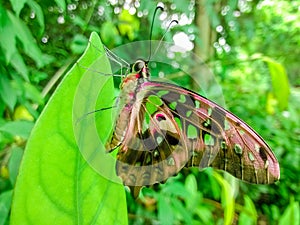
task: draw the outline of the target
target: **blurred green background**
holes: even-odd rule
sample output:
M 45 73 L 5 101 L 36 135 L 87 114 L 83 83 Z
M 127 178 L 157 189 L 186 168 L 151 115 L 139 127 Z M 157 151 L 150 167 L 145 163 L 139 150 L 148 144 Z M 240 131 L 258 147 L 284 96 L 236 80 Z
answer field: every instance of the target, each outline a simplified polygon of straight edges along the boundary
M 162 2 L 166 11 L 158 14 L 154 25 L 153 40 L 160 39 L 169 23 L 173 19 L 177 19 L 179 24 L 171 28 L 164 38 L 167 42 L 182 36 L 193 52 L 201 57 L 214 73 L 223 90 L 227 108 L 252 126 L 270 145 L 278 159 L 281 169 L 281 180 L 275 185 L 252 185 L 241 182 L 234 182 L 235 205 L 234 224 L 299 224 L 300 180 L 300 70 L 299 66 L 300 44 L 300 0 L 293 0 L 256 0 L 200 1 L 177 0 Z M 0 112 L 2 116 L 0 120 L 0 225 L 9 223 L 10 208 L 18 170 L 30 132 L 49 98 L 67 71 L 76 61 L 86 48 L 91 31 L 98 32 L 104 44 L 110 49 L 130 42 L 149 39 L 150 26 L 154 10 L 158 2 L 154 1 L 120 1 L 116 0 L 104 1 L 69 1 L 59 0 L 53 1 L 12 0 L 0 2 Z M 197 169 L 183 172 L 171 178 L 165 184 L 143 189 L 142 198 L 135 202 L 129 194 L 127 200 L 129 224 L 222 224 L 226 203 L 223 191 L 228 191 L 209 169 L 199 173 Z M 177 84 L 193 89 L 194 83 L 185 81 Z

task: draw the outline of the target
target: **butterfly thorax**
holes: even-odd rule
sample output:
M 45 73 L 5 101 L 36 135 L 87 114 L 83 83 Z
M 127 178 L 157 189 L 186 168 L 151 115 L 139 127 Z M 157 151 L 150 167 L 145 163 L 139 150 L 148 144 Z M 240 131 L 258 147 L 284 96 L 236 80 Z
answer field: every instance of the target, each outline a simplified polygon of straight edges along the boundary
M 140 89 L 141 84 L 148 81 L 150 75 L 149 70 L 147 66 L 147 62 L 142 60 L 137 60 L 132 66 L 131 71 L 122 81 L 120 86 L 121 92 L 119 100 L 120 100 L 119 116 L 117 120 L 115 125 L 116 129 L 112 134 L 106 145 L 106 150 L 110 151 L 119 146 L 123 141 L 127 132 L 130 127 L 130 121 L 134 121 L 132 117 L 138 116 L 132 113 L 133 109 L 135 103 L 137 101 L 136 96 Z

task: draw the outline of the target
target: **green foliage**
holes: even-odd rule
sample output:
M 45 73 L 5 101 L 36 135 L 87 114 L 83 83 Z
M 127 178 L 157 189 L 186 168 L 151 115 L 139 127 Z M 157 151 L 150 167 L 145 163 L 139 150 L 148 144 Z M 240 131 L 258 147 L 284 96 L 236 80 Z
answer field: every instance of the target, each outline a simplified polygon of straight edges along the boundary
M 299 202 L 295 202 L 292 198 L 291 201 L 289 205 L 284 212 L 284 213 L 280 219 L 279 221 L 279 225 L 290 224 L 299 225 L 300 223 L 300 211 Z
M 12 199 L 12 190 L 8 191 L 7 191 L 0 194 L 0 224 L 6 224 L 6 222 L 8 218 L 9 213 Z
M 38 214 L 48 218 L 55 215 L 61 224 L 70 214 L 84 223 L 84 218 L 90 218 L 95 214 L 88 206 L 103 206 L 99 213 L 109 220 L 118 214 L 121 223 L 126 224 L 124 199 L 122 195 L 122 188 L 115 184 L 109 185 L 107 198 L 100 199 L 109 182 L 91 169 L 78 151 L 72 128 L 72 104 L 76 77 L 70 75 L 83 76 L 106 69 L 98 67 L 100 58 L 94 58 L 99 52 L 100 47 L 95 43 L 89 46 L 89 51 L 95 51 L 92 55 L 85 53 L 81 65 L 77 64 L 63 81 L 46 107 L 44 105 L 62 77 L 86 47 L 91 31 L 97 31 L 106 46 L 112 48 L 132 41 L 148 39 L 152 16 L 156 3 L 152 1 L 142 1 L 138 4 L 130 3 L 137 11 L 124 10 L 124 3 L 100 0 L 89 3 L 85 1 L 67 2 L 63 0 L 50 1 L 13 0 L 0 2 L 0 112 L 2 116 L 0 120 L 0 224 L 8 224 L 14 187 L 25 146 L 26 150 L 18 179 L 13 202 L 12 223 L 24 224 L 24 216 L 31 216 L 35 222 L 40 224 Z M 206 8 L 211 26 L 211 42 L 216 52 L 208 61 L 222 87 L 228 109 L 243 119 L 262 135 L 275 152 L 281 167 L 281 179 L 277 185 L 260 186 L 241 183 L 226 175 L 222 177 L 217 172 L 207 169 L 199 173 L 197 169 L 182 173 L 163 184 L 142 190 L 141 200 L 133 200 L 129 194 L 127 200 L 130 222 L 137 224 L 223 224 L 232 222 L 236 224 L 299 224 L 300 181 L 299 176 L 300 153 L 299 126 L 300 105 L 299 48 L 299 1 L 246 1 L 231 0 L 227 1 L 206 1 Z M 173 13 L 177 19 L 186 16 L 190 22 L 172 28 L 163 39 L 170 42 L 175 32 L 184 31 L 195 45 L 202 42 L 197 38 L 205 29 L 195 25 L 196 6 L 190 0 L 165 0 L 167 20 Z M 78 115 L 111 105 L 113 97 L 106 79 L 99 73 L 95 73 L 106 85 L 95 81 L 94 85 L 103 90 L 98 96 L 110 97 L 103 102 L 99 100 L 95 103 L 86 103 L 87 109 L 79 107 L 85 97 L 78 102 Z M 112 124 L 102 127 L 103 120 L 110 124 L 111 119 L 103 113 L 96 113 L 96 118 L 99 137 L 105 139 Z M 175 77 L 178 84 L 189 87 L 193 86 L 188 78 L 179 76 L 170 68 L 154 68 L 153 75 L 161 69 L 168 77 Z M 163 33 L 160 20 L 154 22 L 153 39 L 160 39 Z M 37 199 L 50 207 L 51 213 L 35 208 Z M 79 191 L 75 196 L 75 186 L 92 190 L 86 195 Z M 88 163 L 97 171 L 97 160 Z M 82 89 L 88 93 L 93 84 Z M 28 138 L 34 124 L 36 124 L 29 142 Z M 87 144 L 88 139 L 84 137 L 82 143 Z M 85 95 L 92 98 L 94 92 Z M 43 109 L 43 115 L 36 121 Z M 87 66 L 93 62 L 93 67 Z M 221 26 L 221 30 L 215 28 Z

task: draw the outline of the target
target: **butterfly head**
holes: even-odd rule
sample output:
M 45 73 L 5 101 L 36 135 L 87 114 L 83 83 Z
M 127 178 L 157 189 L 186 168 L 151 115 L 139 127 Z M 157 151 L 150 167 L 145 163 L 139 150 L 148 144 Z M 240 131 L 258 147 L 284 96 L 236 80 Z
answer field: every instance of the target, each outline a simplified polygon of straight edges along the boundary
M 148 79 L 150 75 L 148 66 L 148 62 L 140 59 L 138 60 L 132 65 L 131 72 L 137 75 L 139 75 L 139 79 L 140 78 Z

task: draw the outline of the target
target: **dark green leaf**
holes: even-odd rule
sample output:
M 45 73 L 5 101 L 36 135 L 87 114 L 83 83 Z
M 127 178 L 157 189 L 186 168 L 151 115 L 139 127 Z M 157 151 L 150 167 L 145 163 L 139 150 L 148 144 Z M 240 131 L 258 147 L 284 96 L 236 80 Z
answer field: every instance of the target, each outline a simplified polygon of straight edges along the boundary
M 14 29 L 16 37 L 18 38 L 23 45 L 24 50 L 26 54 L 32 58 L 36 63 L 38 67 L 41 67 L 45 65 L 45 63 L 43 60 L 43 55 L 29 29 L 25 24 L 23 21 L 16 17 L 11 13 L 8 12 L 8 16 L 12 23 L 12 29 Z
M 239 224 L 244 225 L 255 225 L 258 218 L 257 213 L 255 207 L 255 206 L 250 198 L 246 195 L 244 197 L 244 206 L 242 211 L 240 214 L 239 220 Z
M 42 98 L 41 94 L 37 88 L 31 84 L 26 82 L 24 82 L 23 85 L 23 87 L 26 91 L 26 96 L 25 96 L 27 99 L 39 104 L 42 104 L 44 101 L 43 96 Z
M 17 50 L 16 47 L 15 32 L 12 26 L 12 24 L 8 16 L 6 11 L 0 6 L 0 13 L 1 25 L 0 30 L 1 28 L 0 35 L 0 45 L 4 52 L 5 57 L 5 61 L 8 62 L 10 61 L 13 54 L 18 51 Z
M 27 1 L 28 0 L 10 0 L 12 7 L 18 17 L 20 13 L 20 12 L 23 8 L 25 4 Z
M 170 195 L 172 195 L 180 197 L 180 196 L 182 197 L 186 196 L 186 190 L 183 185 L 183 184 L 179 182 L 175 182 L 173 183 L 168 183 L 168 185 L 166 184 L 163 188 L 163 192 L 168 193 Z
M 13 122 L 8 122 L 1 126 L 0 127 L 0 131 L 8 133 L 14 136 L 19 136 L 27 140 L 33 127 L 34 123 L 29 121 L 11 121 Z
M 0 194 L 0 225 L 4 225 L 7 224 L 7 220 L 9 215 L 11 204 L 12 197 L 13 191 L 11 190 L 9 191 L 7 191 Z
M 70 47 L 71 47 L 72 52 L 76 54 L 80 54 L 84 51 L 86 47 L 88 42 L 87 38 L 83 35 L 79 34 L 76 34 L 73 38 L 72 42 Z
M 58 7 L 59 7 L 64 11 L 66 11 L 66 1 L 64 0 L 55 0 L 56 3 Z
M 118 31 L 116 27 L 113 22 L 107 21 L 101 26 L 101 36 L 103 40 L 103 42 L 107 44 L 109 47 L 112 46 L 119 44 L 121 41 L 120 37 L 118 33 Z
M 158 217 L 161 224 L 168 225 L 168 224 L 170 225 L 174 224 L 174 214 L 170 204 L 170 202 L 168 202 L 168 198 L 166 198 L 162 195 L 159 195 L 158 204 Z
M 16 179 L 18 174 L 19 168 L 23 154 L 23 149 L 18 147 L 15 147 L 11 149 L 11 154 L 8 165 L 9 174 L 9 178 L 12 185 L 13 186 L 15 185 Z
M 41 6 L 36 2 L 32 0 L 27 0 L 27 3 L 31 8 L 34 12 L 36 16 L 38 22 L 40 26 L 40 33 L 42 33 L 43 32 L 45 27 L 44 20 L 44 16 Z
M 17 101 L 17 96 L 15 90 L 11 87 L 10 80 L 3 74 L 4 75 L 0 75 L 0 97 L 1 97 L 3 101 L 3 103 L 4 101 L 12 112 L 14 108 Z
M 11 65 L 12 65 L 19 74 L 23 77 L 25 81 L 29 81 L 28 74 L 28 69 L 25 63 L 23 57 L 18 53 L 20 52 L 15 52 L 12 56 L 10 60 Z
M 299 225 L 300 223 L 300 211 L 299 202 L 292 200 L 291 200 L 289 205 L 288 206 L 285 210 L 282 216 L 279 221 L 279 225 L 284 225 L 288 224 Z
M 184 224 L 192 224 L 192 219 L 193 211 L 191 211 L 185 207 L 184 206 L 183 202 L 180 199 L 176 198 L 172 198 L 170 201 L 169 208 L 171 208 L 177 214 L 175 214 L 179 219 L 184 221 Z

